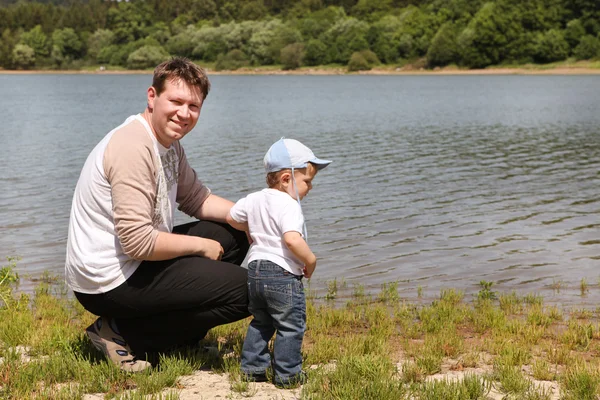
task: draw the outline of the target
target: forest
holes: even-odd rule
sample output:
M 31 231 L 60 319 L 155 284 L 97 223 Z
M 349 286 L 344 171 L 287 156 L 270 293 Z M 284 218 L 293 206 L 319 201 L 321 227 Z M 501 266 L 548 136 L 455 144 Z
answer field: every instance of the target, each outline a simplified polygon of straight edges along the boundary
M 148 69 L 170 56 L 184 56 L 219 70 L 234 70 L 242 67 L 274 65 L 286 70 L 307 66 L 342 65 L 352 71 L 369 69 L 379 65 L 401 66 L 410 63 L 427 69 L 452 65 L 470 69 L 501 65 L 545 64 L 565 60 L 591 60 L 600 58 L 600 1 L 596 0 L 141 0 L 119 1 L 95 0 L 42 1 L 0 0 L 0 69 L 78 69 L 97 66 L 112 68 Z

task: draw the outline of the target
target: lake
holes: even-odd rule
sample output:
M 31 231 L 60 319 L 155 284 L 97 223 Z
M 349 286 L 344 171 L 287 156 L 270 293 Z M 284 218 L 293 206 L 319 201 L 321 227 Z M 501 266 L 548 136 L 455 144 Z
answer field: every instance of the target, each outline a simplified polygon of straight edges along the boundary
M 197 127 L 182 141 L 190 163 L 214 193 L 235 200 L 264 186 L 263 155 L 271 144 L 282 136 L 300 140 L 312 148 L 317 156 L 335 161 L 315 178 L 313 189 L 303 202 L 310 244 L 319 260 L 310 288 L 322 295 L 333 278 L 350 293 L 356 284 L 376 293 L 383 283 L 397 283 L 400 296 L 433 298 L 444 288 L 463 289 L 469 296 L 480 289 L 479 281 L 494 282 L 493 290 L 543 294 L 547 301 L 567 305 L 596 304 L 600 298 L 600 76 L 359 76 L 211 76 L 212 87 Z M 0 75 L 0 138 L 5 147 L 0 164 L 0 256 L 19 256 L 18 273 L 33 279 L 45 272 L 62 275 L 71 198 L 81 168 L 89 152 L 104 135 L 130 115 L 143 111 L 151 74 L 137 75 Z M 581 280 L 590 285 L 588 294 L 581 296 Z M 177 215 L 177 223 L 190 221 L 189 217 Z

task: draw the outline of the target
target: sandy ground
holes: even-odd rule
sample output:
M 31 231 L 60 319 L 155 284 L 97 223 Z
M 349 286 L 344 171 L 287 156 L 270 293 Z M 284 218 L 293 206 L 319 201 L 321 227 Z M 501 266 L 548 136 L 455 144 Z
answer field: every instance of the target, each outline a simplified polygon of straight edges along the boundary
M 181 377 L 178 383 L 178 388 L 165 390 L 162 394 L 173 392 L 178 393 L 180 400 L 237 399 L 274 400 L 288 400 L 301 399 L 301 388 L 290 390 L 278 389 L 270 383 L 250 383 L 248 392 L 241 393 L 233 391 L 227 374 L 218 374 L 208 371 L 198 371 L 192 375 Z M 447 371 L 427 377 L 427 380 L 456 380 L 461 379 L 467 374 L 482 374 L 490 372 L 491 368 L 485 368 L 465 369 L 461 371 Z M 551 400 L 559 400 L 561 396 L 557 382 L 532 380 L 533 385 L 539 390 L 543 388 L 549 394 Z M 496 386 L 488 393 L 487 400 L 503 400 L 506 395 L 501 393 Z M 84 396 L 84 400 L 104 400 L 104 394 L 92 394 Z M 400 363 L 397 367 L 401 369 L 402 365 Z
M 160 393 L 164 395 L 170 392 L 176 392 L 181 400 L 235 399 L 274 400 L 292 400 L 301 398 L 301 388 L 291 389 L 279 389 L 270 383 L 249 383 L 248 391 L 241 393 L 233 389 L 228 374 L 221 374 L 206 370 L 200 370 L 191 375 L 180 377 L 175 388 L 166 389 Z M 468 374 L 483 375 L 492 371 L 491 365 L 487 364 L 483 367 L 473 368 L 455 369 L 459 364 L 458 360 L 446 359 L 441 368 L 441 372 L 427 377 L 426 380 L 459 380 Z M 542 389 L 549 394 L 551 400 L 559 400 L 561 395 L 558 383 L 554 381 L 542 381 L 532 380 L 532 384 L 538 391 Z M 492 400 L 501 400 L 506 397 L 498 389 L 496 382 L 486 398 Z M 27 347 L 18 346 L 15 350 L 20 353 L 23 362 L 31 361 Z M 104 393 L 86 394 L 83 400 L 102 400 L 106 397 Z M 481 360 L 486 363 L 492 360 L 491 355 L 481 354 Z M 531 375 L 531 367 L 524 365 L 523 370 L 526 374 Z M 402 370 L 403 363 L 407 360 L 401 360 L 397 365 L 398 372 Z M 335 368 L 335 364 L 328 364 L 323 368 Z M 308 368 L 320 368 L 314 365 Z M 4 362 L 0 357 L 0 363 Z

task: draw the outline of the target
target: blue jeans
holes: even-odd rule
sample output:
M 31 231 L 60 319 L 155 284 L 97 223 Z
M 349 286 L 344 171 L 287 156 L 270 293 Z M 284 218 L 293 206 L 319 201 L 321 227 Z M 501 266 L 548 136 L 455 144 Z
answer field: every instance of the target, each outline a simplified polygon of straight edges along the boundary
M 241 371 L 250 376 L 264 374 L 271 365 L 271 359 L 268 348 L 268 342 L 276 331 L 273 355 L 274 383 L 286 385 L 299 377 L 302 371 L 302 364 L 301 347 L 306 325 L 306 306 L 304 290 L 301 276 L 296 276 L 274 263 L 266 260 L 257 260 L 249 263 L 248 268 L 248 282 L 249 310 L 254 317 L 248 328 L 242 351 Z

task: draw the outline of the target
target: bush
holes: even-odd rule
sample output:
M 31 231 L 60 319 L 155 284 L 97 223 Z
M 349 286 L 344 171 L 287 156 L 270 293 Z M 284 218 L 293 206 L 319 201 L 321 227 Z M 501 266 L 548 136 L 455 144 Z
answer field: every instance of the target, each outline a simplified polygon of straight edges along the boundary
M 169 55 L 162 47 L 158 46 L 145 45 L 130 54 L 127 59 L 127 67 L 130 69 L 143 69 L 155 67 L 155 66 L 169 58 Z
M 24 44 L 17 44 L 14 48 L 12 54 L 12 60 L 14 65 L 19 69 L 27 69 L 35 64 L 35 51 L 30 47 Z
M 579 43 L 575 48 L 573 52 L 576 59 L 581 60 L 586 60 L 595 58 L 600 56 L 600 39 L 597 38 L 591 35 L 587 35 L 582 37 Z
M 328 63 L 327 54 L 327 47 L 321 40 L 315 39 L 310 39 L 306 45 L 304 51 L 305 49 L 304 63 L 311 66 L 318 65 L 323 65 Z
M 371 66 L 361 52 L 354 52 L 351 56 L 349 61 L 348 64 L 348 71 L 355 72 L 353 71 L 370 70 Z
M 230 50 L 226 55 L 222 54 L 219 54 L 215 66 L 215 70 L 219 71 L 224 70 L 235 70 L 247 65 L 248 65 L 248 59 L 246 55 L 242 51 L 238 49 Z
M 552 29 L 543 33 L 539 33 L 535 42 L 535 51 L 534 58 L 536 62 L 545 63 L 563 60 L 567 58 L 569 53 L 569 46 L 562 33 L 556 29 Z
M 286 46 L 281 50 L 280 55 L 281 62 L 284 70 L 290 70 L 299 68 L 302 65 L 304 56 L 304 45 L 300 43 L 295 43 Z
M 359 52 L 364 58 L 371 67 L 378 65 L 381 63 L 378 57 L 377 56 L 373 51 L 369 50 L 364 50 Z

